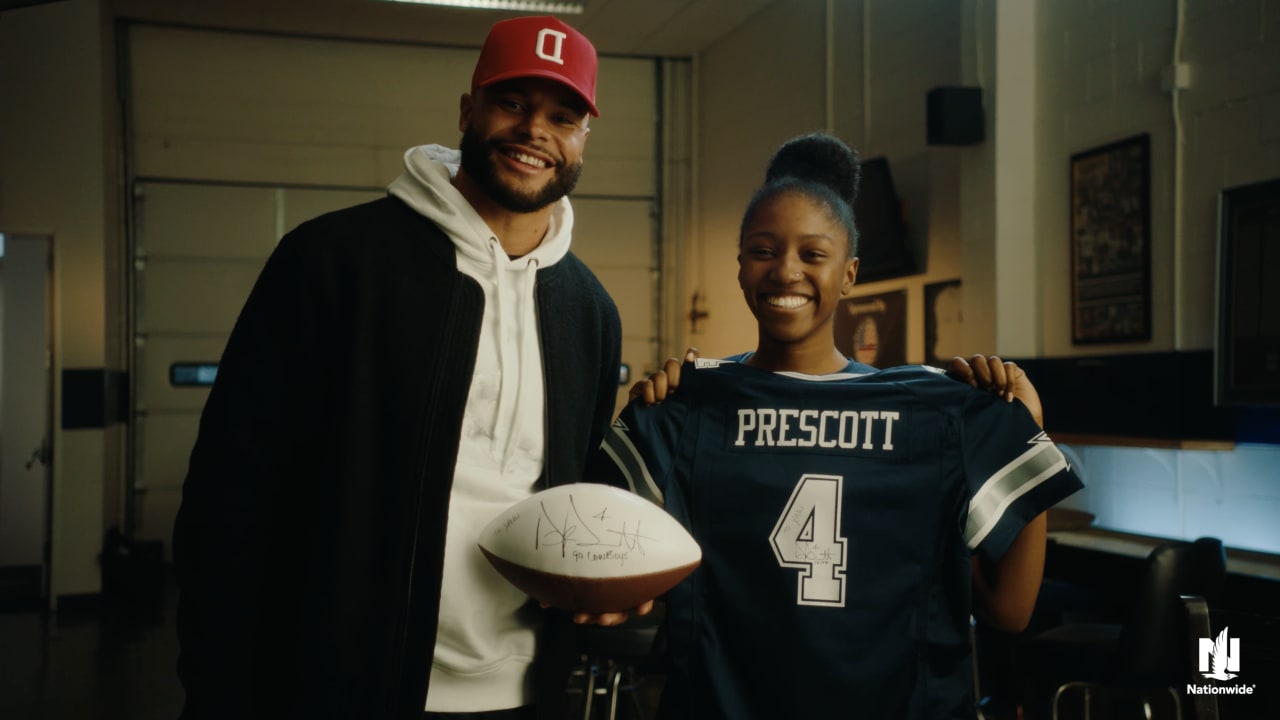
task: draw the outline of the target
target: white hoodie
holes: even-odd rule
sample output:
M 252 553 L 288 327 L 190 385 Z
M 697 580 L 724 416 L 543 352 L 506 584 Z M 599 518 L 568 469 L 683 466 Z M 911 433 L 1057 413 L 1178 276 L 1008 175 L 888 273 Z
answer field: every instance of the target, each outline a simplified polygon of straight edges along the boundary
M 390 192 L 439 226 L 454 242 L 459 270 L 477 281 L 484 291 L 485 304 L 476 362 L 462 424 L 462 432 L 450 499 L 438 628 L 426 709 L 439 712 L 472 712 L 510 708 L 533 702 L 531 677 L 540 613 L 518 612 L 529 598 L 504 580 L 483 557 L 477 546 L 480 529 L 493 517 L 533 493 L 543 467 L 545 445 L 544 388 L 534 291 L 536 270 L 558 263 L 568 252 L 574 215 L 566 198 L 553 205 L 549 227 L 539 247 L 521 258 L 509 259 L 495 234 L 450 182 L 460 163 L 460 151 L 428 144 L 406 151 L 404 172 L 388 187 Z

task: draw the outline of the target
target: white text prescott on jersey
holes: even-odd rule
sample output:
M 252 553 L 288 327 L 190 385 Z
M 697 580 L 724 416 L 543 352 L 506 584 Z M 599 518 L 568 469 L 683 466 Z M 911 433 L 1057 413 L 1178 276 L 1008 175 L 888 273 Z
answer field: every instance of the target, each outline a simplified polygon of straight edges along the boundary
M 807 448 L 811 447 L 893 451 L 893 426 L 900 418 L 899 412 L 880 410 L 824 410 L 785 408 L 742 408 L 737 411 L 738 431 L 734 445 L 738 447 Z

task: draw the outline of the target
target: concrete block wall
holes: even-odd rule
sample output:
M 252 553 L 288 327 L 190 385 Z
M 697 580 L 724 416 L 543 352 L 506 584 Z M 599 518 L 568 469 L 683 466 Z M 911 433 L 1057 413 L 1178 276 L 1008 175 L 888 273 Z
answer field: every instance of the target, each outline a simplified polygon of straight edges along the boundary
M 1151 209 L 1152 339 L 1147 345 L 1071 346 L 1068 272 L 1043 275 L 1044 356 L 1059 356 L 1123 351 L 1208 349 L 1213 346 L 1218 196 L 1223 189 L 1280 176 L 1280 58 L 1280 6 L 1273 0 L 1096 0 L 1090 3 L 1043 0 L 1039 4 L 1040 170 L 1037 176 L 1040 237 L 1045 258 L 1057 258 L 1064 270 L 1069 260 L 1068 158 L 1072 154 L 1146 132 L 1151 137 Z M 1176 98 L 1162 87 L 1162 75 L 1176 60 L 1190 67 L 1191 85 Z
M 1041 284 L 1043 356 L 1205 349 L 1214 347 L 1218 196 L 1223 189 L 1280 176 L 1280 4 L 1272 0 L 1185 0 L 1181 6 L 1182 28 L 1178 44 L 1179 0 L 1095 0 L 1091 2 L 1040 1 L 1039 6 L 1039 90 L 1041 110 L 1037 207 L 1042 257 Z M 1280 553 L 1280 444 L 1246 445 L 1224 452 L 1080 446 L 1074 448 L 1087 489 L 1068 503 L 1096 514 L 1100 527 L 1180 539 L 1214 534 L 1233 547 Z M 1069 304 L 1068 163 L 1070 154 L 1142 133 L 1151 136 L 1151 253 L 1153 330 L 1151 342 L 1079 347 L 1071 345 Z M 1162 72 L 1173 63 L 1176 45 L 1179 60 L 1191 67 L 1191 83 L 1177 100 L 1183 140 L 1181 186 L 1178 191 L 1175 145 L 1178 137 L 1173 95 L 1162 88 Z

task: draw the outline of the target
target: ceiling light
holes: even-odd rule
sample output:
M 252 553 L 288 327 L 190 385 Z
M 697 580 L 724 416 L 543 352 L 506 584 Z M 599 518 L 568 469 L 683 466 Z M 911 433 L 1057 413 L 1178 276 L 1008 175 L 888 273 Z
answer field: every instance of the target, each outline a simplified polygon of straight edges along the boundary
M 583 14 L 585 7 L 585 1 L 579 2 L 562 2 L 547 0 L 391 0 L 389 1 L 429 5 L 479 9 L 528 12 L 543 12 L 563 14 Z

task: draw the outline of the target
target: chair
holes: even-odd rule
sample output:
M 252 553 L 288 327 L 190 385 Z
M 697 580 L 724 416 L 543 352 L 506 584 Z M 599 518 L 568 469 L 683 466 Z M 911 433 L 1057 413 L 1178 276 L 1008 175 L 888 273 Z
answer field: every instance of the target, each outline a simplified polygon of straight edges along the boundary
M 1123 713 L 1134 707 L 1141 713 L 1132 717 L 1182 717 L 1182 689 L 1197 659 L 1182 596 L 1195 596 L 1214 606 L 1221 596 L 1226 574 L 1225 553 L 1220 539 L 1200 538 L 1193 542 L 1173 541 L 1158 546 L 1148 555 L 1143 575 L 1121 623 L 1068 623 L 1036 635 L 1029 644 L 1031 673 L 1028 709 L 1031 718 L 1056 717 L 1129 717 Z M 1073 702 L 1084 708 L 1084 714 L 1067 714 Z
M 650 615 L 632 617 L 624 624 L 614 627 L 587 625 L 578 626 L 578 642 L 583 658 L 567 691 L 572 695 L 582 694 L 583 701 L 581 717 L 585 720 L 593 718 L 598 700 L 606 702 L 608 720 L 616 720 L 619 716 L 619 702 L 625 694 L 630 701 L 630 717 L 641 720 L 653 714 L 646 711 L 640 696 L 646 688 L 648 671 L 656 669 L 660 658 L 661 629 L 665 613 L 665 602 L 656 602 Z
M 986 714 L 984 710 L 984 699 L 979 668 L 979 655 L 977 648 L 976 619 L 971 615 L 969 621 L 969 638 L 972 657 L 972 682 L 974 697 L 975 720 L 987 720 Z
M 1193 596 L 1182 596 L 1181 600 L 1187 615 L 1188 642 L 1192 650 L 1189 673 L 1198 671 L 1199 660 L 1197 647 L 1199 639 L 1214 637 L 1210 620 L 1208 603 L 1203 597 Z M 1194 717 L 1198 720 L 1219 720 L 1217 696 L 1197 693 L 1193 700 Z

